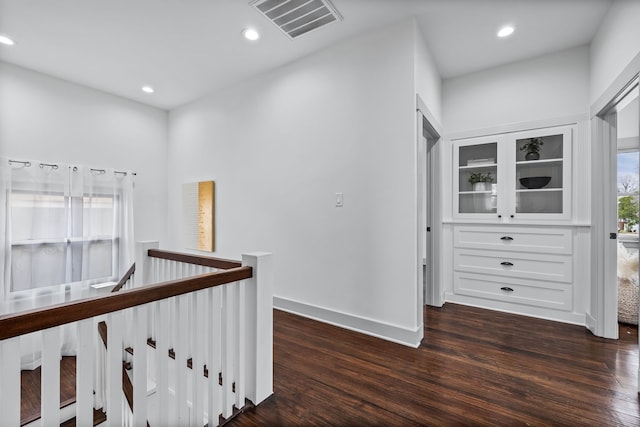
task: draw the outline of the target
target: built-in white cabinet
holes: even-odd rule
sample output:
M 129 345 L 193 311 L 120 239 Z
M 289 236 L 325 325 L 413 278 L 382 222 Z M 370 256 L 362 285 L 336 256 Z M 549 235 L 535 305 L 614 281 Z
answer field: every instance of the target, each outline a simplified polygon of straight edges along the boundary
M 496 222 L 525 222 L 529 220 L 566 220 L 571 218 L 571 192 L 572 142 L 574 131 L 573 126 L 563 126 L 458 140 L 453 142 L 454 159 L 453 188 L 453 213 L 455 219 L 492 220 Z
M 579 266 L 588 255 L 589 229 L 584 220 L 585 201 L 575 192 L 585 193 L 588 162 L 585 151 L 574 148 L 585 133 L 586 123 L 521 130 L 451 140 L 452 157 L 451 218 L 445 222 L 443 249 L 451 255 L 445 261 L 451 285 L 444 298 L 448 301 L 573 323 L 584 324 L 586 302 L 583 289 L 588 281 L 588 272 Z
M 572 232 L 570 228 L 557 228 L 498 226 L 493 227 L 468 225 L 454 227 L 453 268 L 454 292 L 459 295 L 480 298 L 491 308 L 491 301 L 498 301 L 509 304 L 516 313 L 519 306 L 525 306 L 568 311 L 572 310 L 574 260 L 573 255 Z

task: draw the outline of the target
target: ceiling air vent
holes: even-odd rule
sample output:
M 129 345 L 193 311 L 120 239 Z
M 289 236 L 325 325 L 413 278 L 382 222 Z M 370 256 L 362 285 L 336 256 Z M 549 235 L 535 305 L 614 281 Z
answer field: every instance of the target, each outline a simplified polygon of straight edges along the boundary
M 266 17 L 292 39 L 296 38 L 313 30 L 316 30 L 333 22 L 342 20 L 342 18 L 328 0 L 256 0 L 250 3 L 250 4 Z

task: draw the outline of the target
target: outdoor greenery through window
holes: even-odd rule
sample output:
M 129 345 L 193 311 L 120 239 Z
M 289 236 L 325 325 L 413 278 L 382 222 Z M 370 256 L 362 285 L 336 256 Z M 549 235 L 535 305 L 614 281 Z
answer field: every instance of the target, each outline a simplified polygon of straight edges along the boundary
M 638 173 L 639 155 L 638 151 L 618 152 L 618 228 L 620 232 L 638 232 L 639 197 L 639 177 Z

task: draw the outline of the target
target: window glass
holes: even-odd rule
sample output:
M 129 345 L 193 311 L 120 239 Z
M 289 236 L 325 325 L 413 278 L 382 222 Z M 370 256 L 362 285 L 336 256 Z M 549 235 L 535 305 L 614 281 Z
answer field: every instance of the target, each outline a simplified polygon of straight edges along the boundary
M 63 195 L 38 194 L 33 194 L 21 192 L 13 192 L 11 196 L 11 238 L 13 242 L 47 239 L 62 239 L 66 237 L 67 233 L 67 219 L 68 213 L 66 207 L 67 201 Z
M 31 193 L 23 191 L 16 191 L 11 193 L 11 291 L 18 291 L 86 280 L 114 280 L 117 269 L 117 247 L 119 239 L 115 232 L 115 214 L 116 204 L 113 196 L 70 196 Z

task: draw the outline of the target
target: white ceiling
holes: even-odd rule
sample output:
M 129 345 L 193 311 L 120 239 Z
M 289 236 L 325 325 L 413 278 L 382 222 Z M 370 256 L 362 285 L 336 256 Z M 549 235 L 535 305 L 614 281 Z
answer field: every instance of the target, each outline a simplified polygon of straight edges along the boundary
M 18 65 L 164 109 L 171 109 L 208 93 L 279 66 L 356 35 L 415 16 L 443 78 L 449 78 L 543 54 L 589 43 L 611 4 L 611 0 L 333 0 L 334 5 L 345 19 L 292 41 L 251 7 L 246 0 L 0 0 L 0 35 L 10 36 L 17 43 L 10 47 L 0 44 L 0 60 Z M 511 38 L 498 40 L 494 34 L 505 22 L 515 25 L 516 31 Z M 246 42 L 240 33 L 248 25 L 257 28 L 262 36 L 258 42 Z M 145 84 L 155 87 L 155 94 L 145 94 L 140 89 Z

